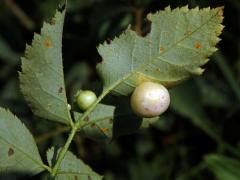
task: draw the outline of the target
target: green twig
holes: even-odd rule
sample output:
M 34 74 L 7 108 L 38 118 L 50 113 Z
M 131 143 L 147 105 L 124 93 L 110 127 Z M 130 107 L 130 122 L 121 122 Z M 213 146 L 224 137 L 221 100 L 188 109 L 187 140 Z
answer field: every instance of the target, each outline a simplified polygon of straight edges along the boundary
M 58 170 L 61 163 L 64 158 L 67 151 L 74 137 L 78 130 L 80 130 L 85 126 L 89 124 L 89 122 L 85 121 L 84 121 L 94 109 L 101 100 L 113 89 L 118 86 L 121 82 L 125 80 L 130 76 L 131 76 L 131 73 L 125 76 L 121 79 L 117 81 L 113 84 L 107 88 L 103 90 L 102 94 L 101 94 L 95 102 L 89 107 L 87 111 L 85 111 L 83 115 L 80 117 L 78 121 L 76 121 L 72 127 L 72 129 L 66 142 L 62 149 L 61 149 L 56 162 L 54 166 L 51 171 L 51 176 L 54 177 L 56 176 Z
M 42 164 L 42 167 L 48 171 L 49 172 L 53 171 L 52 170 L 51 167 L 48 166 L 44 164 Z
M 56 176 L 57 172 L 58 169 L 68 149 L 71 143 L 73 138 L 74 138 L 74 136 L 77 131 L 77 127 L 75 126 L 74 126 L 71 131 L 67 140 L 64 146 L 61 150 L 57 159 L 57 161 L 53 168 L 52 168 L 51 172 L 51 176 L 54 177 Z
M 103 92 L 98 98 L 91 106 L 80 118 L 73 126 L 68 138 L 64 146 L 61 150 L 57 159 L 56 163 L 52 169 L 51 174 L 52 177 L 55 177 L 57 173 L 59 167 L 70 145 L 77 131 L 81 129 L 86 125 L 88 124 L 88 122 L 83 120 L 94 110 L 94 109 L 99 102 L 109 93 L 112 88 L 110 86 L 110 88 L 104 91 Z

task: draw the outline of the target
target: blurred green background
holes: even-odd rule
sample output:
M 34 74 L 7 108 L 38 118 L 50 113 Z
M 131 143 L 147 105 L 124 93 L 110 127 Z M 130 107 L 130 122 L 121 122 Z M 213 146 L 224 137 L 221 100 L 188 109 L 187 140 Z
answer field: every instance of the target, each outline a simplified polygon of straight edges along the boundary
M 222 40 L 218 45 L 220 50 L 212 56 L 210 61 L 206 66 L 206 70 L 203 76 L 194 78 L 171 90 L 171 108 L 155 123 L 148 129 L 140 130 L 133 134 L 122 136 L 108 143 L 97 142 L 77 135 L 70 149 L 81 158 L 97 172 L 105 175 L 106 180 L 170 180 L 174 179 L 181 180 L 189 179 L 200 180 L 215 179 L 214 172 L 222 177 L 224 173 L 230 176 L 225 176 L 225 180 L 240 179 L 240 166 L 238 160 L 240 156 L 240 38 L 240 1 L 236 0 L 177 0 L 68 0 L 68 9 L 65 22 L 63 41 L 63 48 L 65 79 L 69 99 L 73 102 L 73 96 L 78 88 L 91 89 L 98 93 L 101 91 L 102 84 L 96 72 L 95 66 L 101 59 L 97 52 L 96 47 L 105 40 L 109 41 L 119 34 L 131 24 L 138 33 L 145 34 L 149 31 L 149 24 L 145 18 L 147 13 L 161 10 L 169 4 L 172 8 L 188 4 L 190 8 L 197 6 L 202 7 L 211 7 L 224 6 L 224 22 L 225 28 L 221 36 Z M 20 57 L 23 55 L 26 43 L 30 44 L 34 32 L 40 32 L 43 21 L 49 21 L 54 14 L 59 2 L 58 0 L 0 0 L 0 106 L 9 109 L 23 121 L 34 135 L 43 158 L 45 160 L 45 151 L 52 145 L 61 146 L 65 142 L 67 134 L 61 124 L 53 123 L 40 119 L 33 114 L 25 102 L 19 90 L 18 71 L 20 71 Z M 222 155 L 232 159 L 224 159 L 216 163 L 209 158 L 210 153 Z M 118 97 L 110 96 L 104 102 L 114 101 L 118 102 Z M 39 179 L 45 174 L 40 174 L 32 179 Z M 129 117 L 126 121 L 132 121 Z M 229 168 L 224 168 L 225 164 Z

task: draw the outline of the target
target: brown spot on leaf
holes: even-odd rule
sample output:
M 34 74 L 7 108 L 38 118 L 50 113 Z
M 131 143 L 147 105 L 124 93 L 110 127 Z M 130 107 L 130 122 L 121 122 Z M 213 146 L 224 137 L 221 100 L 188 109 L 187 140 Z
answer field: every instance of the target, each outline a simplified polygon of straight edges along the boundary
M 196 42 L 194 46 L 196 49 L 200 49 L 201 48 L 201 44 L 198 42 Z
M 165 51 L 165 48 L 164 47 L 160 47 L 160 51 L 161 53 Z
M 92 180 L 92 179 L 88 174 L 88 180 Z
M 63 91 L 63 87 L 60 87 L 58 91 L 58 93 L 62 93 Z
M 76 176 L 74 176 L 74 180 L 78 180 L 78 177 Z
M 93 123 L 91 125 L 92 128 L 96 127 L 96 125 L 97 124 Z
M 156 68 L 156 71 L 160 72 L 160 68 Z
M 47 37 L 44 41 L 44 44 L 46 48 L 51 48 L 52 46 L 52 41 L 48 38 Z
M 13 155 L 14 154 L 14 150 L 11 148 L 9 148 L 8 153 L 8 155 L 9 157 Z

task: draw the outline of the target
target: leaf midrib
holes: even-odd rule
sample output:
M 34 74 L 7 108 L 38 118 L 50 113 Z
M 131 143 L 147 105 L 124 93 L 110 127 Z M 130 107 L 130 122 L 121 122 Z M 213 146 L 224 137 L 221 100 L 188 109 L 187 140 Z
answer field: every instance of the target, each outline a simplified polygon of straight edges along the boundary
M 144 63 L 143 66 L 146 65 L 148 66 L 149 65 L 155 61 L 156 58 L 157 60 L 158 56 L 161 60 L 161 56 L 169 51 L 176 46 L 181 42 L 193 35 L 193 34 L 199 30 L 211 21 L 219 12 L 218 10 L 217 12 L 206 21 L 203 23 L 198 27 L 196 27 L 196 29 L 182 38 L 183 39 L 180 39 L 174 43 L 167 49 L 162 53 L 155 57 L 149 60 L 151 61 L 148 63 Z M 177 66 L 178 66 L 182 67 L 180 65 L 169 62 L 167 63 L 173 64 Z
M 162 55 L 166 53 L 173 48 L 178 44 L 184 40 L 189 37 L 194 33 L 196 32 L 208 23 L 218 14 L 220 10 L 218 11 L 206 21 L 201 25 L 195 29 L 195 30 L 188 34 L 184 37 L 173 44 L 167 49 L 162 53 L 158 55 L 158 56 L 151 59 L 145 63 L 138 67 L 133 71 L 131 67 L 131 71 L 117 81 L 111 85 L 107 87 L 104 88 L 104 93 L 108 93 L 106 92 L 111 91 L 119 85 L 125 80 L 126 80 L 130 77 L 135 73 L 142 73 L 141 70 L 144 66 L 148 66 L 157 59 L 157 57 L 161 58 Z M 132 57 L 131 62 L 133 62 L 133 58 Z M 134 47 L 133 52 L 135 48 L 135 44 Z M 176 66 L 178 66 L 177 63 Z M 131 66 L 132 68 L 132 63 Z M 150 64 L 149 62 L 150 60 Z
M 217 12 L 206 21 L 203 23 L 193 31 L 174 43 L 169 47 L 162 53 L 157 55 L 158 56 L 153 57 L 138 67 L 134 70 L 133 71 L 132 67 L 130 73 L 127 74 L 130 74 L 125 76 L 129 76 L 129 77 L 136 73 L 142 73 L 141 70 L 142 69 L 146 66 L 148 66 L 154 62 L 155 60 L 159 58 L 162 59 L 161 56 L 166 53 L 170 51 L 173 48 L 178 45 L 178 44 L 191 36 L 200 29 L 211 21 L 219 12 L 218 10 Z M 172 63 L 167 61 L 163 61 L 165 62 L 179 67 L 183 67 L 181 65 Z M 135 43 L 134 45 L 134 49 L 131 51 L 133 52 L 135 48 Z M 131 61 L 133 64 L 133 57 Z M 133 66 L 131 63 L 131 67 Z

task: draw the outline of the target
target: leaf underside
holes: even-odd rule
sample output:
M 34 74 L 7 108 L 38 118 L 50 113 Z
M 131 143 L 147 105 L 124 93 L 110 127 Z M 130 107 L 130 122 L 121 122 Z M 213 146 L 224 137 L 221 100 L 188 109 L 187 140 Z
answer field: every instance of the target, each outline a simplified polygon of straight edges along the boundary
M 19 119 L 10 112 L 4 109 L 0 108 L 0 172 L 13 172 L 26 174 L 31 175 L 37 174 L 43 170 L 42 164 L 43 164 L 38 151 L 37 147 L 33 138 L 31 134 Z
M 75 179 L 88 180 L 101 180 L 102 178 L 103 177 L 96 173 L 93 170 L 81 160 L 79 159 L 73 154 L 69 151 L 68 150 L 58 170 L 57 174 L 55 178 L 57 180 L 71 180 Z M 47 155 L 48 162 L 50 166 L 52 166 L 54 161 L 54 157 L 56 157 L 59 151 L 59 149 L 56 153 L 54 148 L 52 148 L 48 150 Z
M 51 120 L 58 121 L 64 123 L 69 123 L 71 118 L 69 113 L 67 100 L 65 91 L 65 87 L 63 71 L 62 56 L 62 36 L 64 19 L 65 13 L 65 8 L 64 10 L 56 12 L 55 16 L 50 23 L 44 23 L 43 27 L 41 31 L 40 35 L 35 33 L 31 46 L 28 45 L 26 46 L 25 55 L 22 59 L 22 72 L 19 73 L 20 79 L 20 84 L 21 90 L 25 98 L 29 104 L 33 112 L 37 115 L 43 118 Z
M 147 128 L 153 123 L 158 120 L 159 120 L 159 117 L 151 118 L 140 118 L 133 114 L 130 107 L 129 106 L 129 102 L 125 102 L 125 103 L 120 105 L 120 107 L 126 107 L 123 109 L 124 108 L 119 108 L 115 109 L 116 107 L 110 105 L 98 104 L 94 110 L 93 111 L 84 121 L 88 121 L 88 124 L 82 128 L 80 132 L 86 137 L 98 141 L 110 142 L 111 141 L 119 136 L 129 134 L 136 131 L 140 128 Z M 80 118 L 82 114 L 75 112 L 75 119 L 79 119 Z
M 199 10 L 199 8 L 190 9 L 186 6 L 172 10 L 168 6 L 164 11 L 160 11 L 155 14 L 150 14 L 146 17 L 151 21 L 151 32 L 145 37 L 138 36 L 134 31 L 127 29 L 120 37 L 116 38 L 109 44 L 105 43 L 99 46 L 98 50 L 103 59 L 101 63 L 96 66 L 104 82 L 104 89 L 111 91 L 115 94 L 122 95 L 129 95 L 136 86 L 145 81 L 152 81 L 160 83 L 168 87 L 174 86 L 193 75 L 201 75 L 204 70 L 200 67 L 208 61 L 208 57 L 216 50 L 215 46 L 220 39 L 217 37 L 221 34 L 223 27 L 221 23 L 223 19 L 223 7 L 213 8 L 215 9 L 206 8 Z
M 112 132 L 114 113 L 115 107 L 113 106 L 101 104 L 98 104 L 94 110 L 93 111 L 85 120 L 86 122 L 87 120 L 90 124 L 81 129 L 81 131 L 84 135 L 85 136 L 92 139 L 102 141 L 108 141 L 112 139 Z

